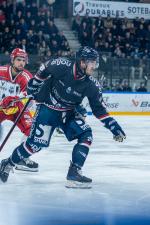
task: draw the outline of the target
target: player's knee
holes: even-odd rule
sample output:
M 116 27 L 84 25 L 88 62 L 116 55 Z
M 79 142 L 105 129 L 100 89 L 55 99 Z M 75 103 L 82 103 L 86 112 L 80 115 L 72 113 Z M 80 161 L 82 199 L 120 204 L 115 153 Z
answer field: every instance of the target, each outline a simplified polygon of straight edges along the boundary
M 93 137 L 92 132 L 93 131 L 89 130 L 85 132 L 80 136 L 79 140 L 78 138 L 78 143 L 84 145 L 88 147 L 90 147 L 93 141 Z

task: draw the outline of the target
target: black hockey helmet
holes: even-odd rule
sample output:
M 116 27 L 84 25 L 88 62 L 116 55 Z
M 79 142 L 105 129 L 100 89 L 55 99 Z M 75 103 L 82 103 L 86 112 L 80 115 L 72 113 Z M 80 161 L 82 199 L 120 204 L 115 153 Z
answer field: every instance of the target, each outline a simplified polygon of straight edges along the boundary
M 77 62 L 80 62 L 82 60 L 86 62 L 91 61 L 96 61 L 96 67 L 100 66 L 99 65 L 99 56 L 98 52 L 94 49 L 88 46 L 83 46 L 85 47 L 81 47 L 76 53 L 76 58 Z

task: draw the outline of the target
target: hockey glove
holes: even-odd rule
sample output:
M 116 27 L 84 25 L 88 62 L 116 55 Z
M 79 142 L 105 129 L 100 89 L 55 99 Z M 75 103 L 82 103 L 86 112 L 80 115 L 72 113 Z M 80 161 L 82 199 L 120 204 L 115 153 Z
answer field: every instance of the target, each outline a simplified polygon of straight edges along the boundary
M 8 96 L 4 98 L 0 103 L 0 107 L 5 114 L 7 115 L 11 115 L 16 113 L 19 109 L 17 104 L 19 97 L 17 96 Z
M 16 100 L 20 99 L 19 98 L 18 96 L 6 96 L 8 97 L 3 98 L 1 102 L 0 101 L 0 106 L 5 109 L 5 108 L 14 107 L 16 106 Z
M 39 92 L 44 82 L 45 81 L 42 81 L 34 77 L 35 78 L 30 79 L 28 83 L 27 90 L 27 94 L 33 96 L 34 100 L 36 96 Z
M 101 122 L 105 124 L 103 125 L 112 132 L 114 140 L 119 142 L 123 142 L 123 141 L 126 137 L 125 133 L 124 132 L 120 126 L 115 119 L 111 117 L 106 117 L 108 118 L 101 119 Z

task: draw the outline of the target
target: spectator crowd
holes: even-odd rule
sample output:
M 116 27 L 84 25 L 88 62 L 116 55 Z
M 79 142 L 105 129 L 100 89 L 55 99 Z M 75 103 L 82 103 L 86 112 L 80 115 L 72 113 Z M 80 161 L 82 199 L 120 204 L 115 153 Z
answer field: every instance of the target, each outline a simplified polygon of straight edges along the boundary
M 122 79 L 117 80 L 117 79 L 110 85 L 108 80 L 106 79 L 103 83 L 102 88 L 103 86 L 103 92 L 113 91 L 114 92 L 146 92 L 148 91 L 147 86 L 147 81 L 145 80 L 142 81 L 138 84 L 134 83 L 134 85 L 130 85 L 128 81 L 125 79 L 122 80 Z
M 27 1 L 23 0 L 15 4 L 13 0 L 8 0 L 6 1 L 4 0 L 0 2 L 0 53 L 9 54 L 13 49 L 17 47 L 21 48 L 25 50 L 30 54 L 37 54 L 46 58 L 52 55 L 55 56 L 68 55 L 72 54 L 67 40 L 62 31 L 59 31 L 55 23 L 51 8 L 49 4 L 45 1 L 41 6 L 42 7 L 37 7 L 36 1 Z
M 72 56 L 73 54 L 69 45 L 68 41 L 62 31 L 58 30 L 57 26 L 56 26 L 52 8 L 47 2 L 47 0 L 43 1 L 39 8 L 37 5 L 37 1 L 24 0 L 16 2 L 12 0 L 0 0 L 0 53 L 9 55 L 12 50 L 17 47 L 24 49 L 29 54 L 41 56 L 42 60 L 46 60 L 51 56 Z M 112 18 L 108 16 L 105 19 L 100 16 L 96 18 L 91 18 L 88 14 L 83 17 L 77 15 L 73 18 L 72 29 L 77 36 L 82 46 L 88 45 L 95 48 L 99 52 L 103 52 L 107 57 L 122 58 L 139 60 L 150 59 L 150 20 L 146 20 L 143 18 L 137 18 L 133 20 L 126 18 Z M 125 80 L 124 82 L 117 82 L 109 87 L 107 83 L 104 86 L 104 90 L 125 91 L 134 91 Z M 135 79 L 135 70 L 138 68 L 141 80 L 143 77 L 143 61 L 140 66 L 138 61 L 138 65 L 133 65 L 131 68 L 131 78 Z M 139 89 L 147 91 L 145 83 L 141 83 Z M 140 2 L 136 0 L 135 2 Z M 138 91 L 137 87 L 136 91 Z
M 133 20 L 126 18 L 121 19 L 119 18 L 110 18 L 108 15 L 107 18 L 103 18 L 100 16 L 97 18 L 92 18 L 87 15 L 81 18 L 78 14 L 73 20 L 72 28 L 77 34 L 80 42 L 82 46 L 86 45 L 90 45 L 96 49 L 100 52 L 104 52 L 108 55 L 113 57 L 122 58 L 130 58 L 141 59 L 139 58 L 145 59 L 150 58 L 150 21 L 143 18 L 137 18 Z

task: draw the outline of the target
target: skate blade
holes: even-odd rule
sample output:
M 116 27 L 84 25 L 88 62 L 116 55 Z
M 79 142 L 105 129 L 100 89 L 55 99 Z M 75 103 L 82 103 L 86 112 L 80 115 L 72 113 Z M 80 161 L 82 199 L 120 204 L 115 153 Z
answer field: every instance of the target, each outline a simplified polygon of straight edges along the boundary
M 82 189 L 91 189 L 92 188 L 92 184 L 90 183 L 82 183 L 80 182 L 67 180 L 65 187 L 67 188 Z
M 30 172 L 38 172 L 39 171 L 38 168 L 29 168 L 22 166 L 17 165 L 15 168 L 15 170 L 25 171 Z

